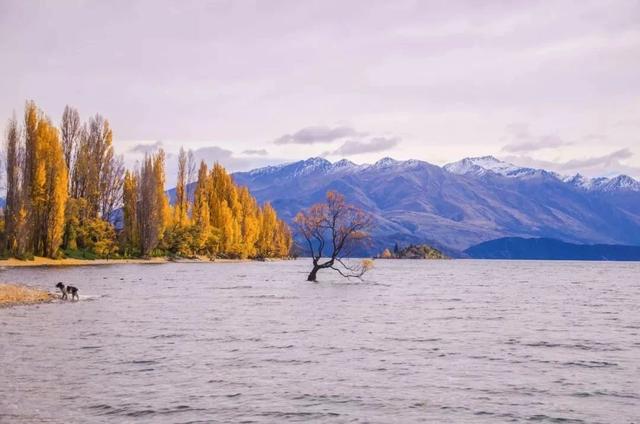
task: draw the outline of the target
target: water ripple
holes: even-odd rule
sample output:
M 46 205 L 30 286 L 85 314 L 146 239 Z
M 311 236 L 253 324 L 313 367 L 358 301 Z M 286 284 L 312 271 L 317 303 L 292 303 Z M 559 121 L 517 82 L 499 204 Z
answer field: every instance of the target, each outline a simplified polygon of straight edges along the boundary
M 58 303 L 0 311 L 0 422 L 104 423 L 111 422 L 171 423 L 250 422 L 494 423 L 502 422 L 579 423 L 639 422 L 640 386 L 640 308 L 640 264 L 549 262 L 460 261 L 378 261 L 365 282 L 347 282 L 327 272 L 319 284 L 306 284 L 307 260 L 270 263 L 133 265 L 79 269 L 5 269 L 0 275 L 8 281 L 25 281 L 51 289 L 50 281 L 69 281 L 91 295 L 92 302 Z M 115 282 L 127 289 L 113 291 Z

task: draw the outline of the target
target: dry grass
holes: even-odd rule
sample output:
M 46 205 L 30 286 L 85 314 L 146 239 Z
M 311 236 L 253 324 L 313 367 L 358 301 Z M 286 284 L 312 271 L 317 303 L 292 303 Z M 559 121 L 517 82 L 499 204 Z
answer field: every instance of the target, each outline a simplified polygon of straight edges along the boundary
M 54 296 L 49 292 L 17 284 L 10 284 L 0 283 L 0 307 L 24 304 L 30 304 L 46 302 L 53 300 Z

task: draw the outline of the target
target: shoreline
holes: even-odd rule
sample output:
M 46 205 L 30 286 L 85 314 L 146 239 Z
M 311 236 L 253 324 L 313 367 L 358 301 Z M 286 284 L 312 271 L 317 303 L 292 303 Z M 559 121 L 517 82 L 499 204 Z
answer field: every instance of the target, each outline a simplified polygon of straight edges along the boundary
M 0 260 L 0 267 L 29 267 L 52 266 L 75 266 L 98 265 L 125 264 L 140 264 L 144 263 L 149 264 L 155 264 L 166 263 L 171 262 L 165 258 L 137 259 L 93 259 L 78 259 L 74 258 L 54 259 L 42 257 L 36 257 L 32 260 L 21 260 L 14 258 Z
M 173 259 L 165 257 L 155 257 L 147 259 L 140 258 L 122 259 L 80 259 L 72 258 L 54 259 L 42 257 L 36 257 L 32 260 L 21 260 L 14 258 L 0 260 L 0 268 L 6 267 L 15 268 L 25 267 L 68 266 L 115 265 L 132 264 L 156 264 L 179 263 L 209 263 L 213 264 L 218 263 L 266 262 L 278 261 L 283 259 L 270 258 L 265 260 L 245 259 L 220 259 L 210 260 L 205 257 L 193 259 L 183 258 Z

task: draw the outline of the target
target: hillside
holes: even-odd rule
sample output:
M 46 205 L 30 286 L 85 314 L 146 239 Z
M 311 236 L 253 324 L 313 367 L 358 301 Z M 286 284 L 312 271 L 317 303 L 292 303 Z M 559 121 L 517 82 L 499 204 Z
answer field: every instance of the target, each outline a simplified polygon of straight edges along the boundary
M 603 244 L 587 245 L 582 245 L 563 242 L 559 240 L 544 238 L 513 238 L 509 237 L 483 242 L 464 251 L 471 257 L 478 259 L 528 259 L 551 260 L 591 260 L 598 261 L 602 260 L 621 261 L 640 261 L 640 246 L 610 245 Z
M 397 242 L 401 244 L 429 244 L 454 257 L 465 256 L 464 250 L 479 243 L 503 237 L 539 237 L 561 239 L 572 243 L 640 244 L 640 188 L 637 181 L 625 176 L 602 180 L 568 179 L 548 171 L 516 167 L 491 157 L 465 159 L 458 163 L 440 167 L 418 160 L 398 161 L 387 157 L 373 164 L 358 165 L 346 160 L 333 163 L 319 157 L 283 165 L 232 174 L 238 184 L 248 186 L 259 202 L 270 201 L 284 219 L 290 221 L 299 210 L 322 200 L 328 190 L 336 190 L 344 194 L 349 201 L 372 213 L 377 221 L 373 243 L 366 253 L 375 254 Z

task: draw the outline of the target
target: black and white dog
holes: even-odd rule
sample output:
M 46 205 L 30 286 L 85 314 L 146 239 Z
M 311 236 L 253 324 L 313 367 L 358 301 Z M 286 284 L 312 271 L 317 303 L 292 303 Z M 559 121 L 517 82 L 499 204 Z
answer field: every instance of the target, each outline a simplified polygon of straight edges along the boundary
M 71 296 L 71 300 L 73 301 L 74 299 L 79 300 L 78 291 L 77 287 L 67 285 L 66 287 L 62 282 L 58 282 L 55 287 L 59 289 L 62 293 L 62 299 L 64 300 L 68 299 L 68 294 L 72 295 Z

